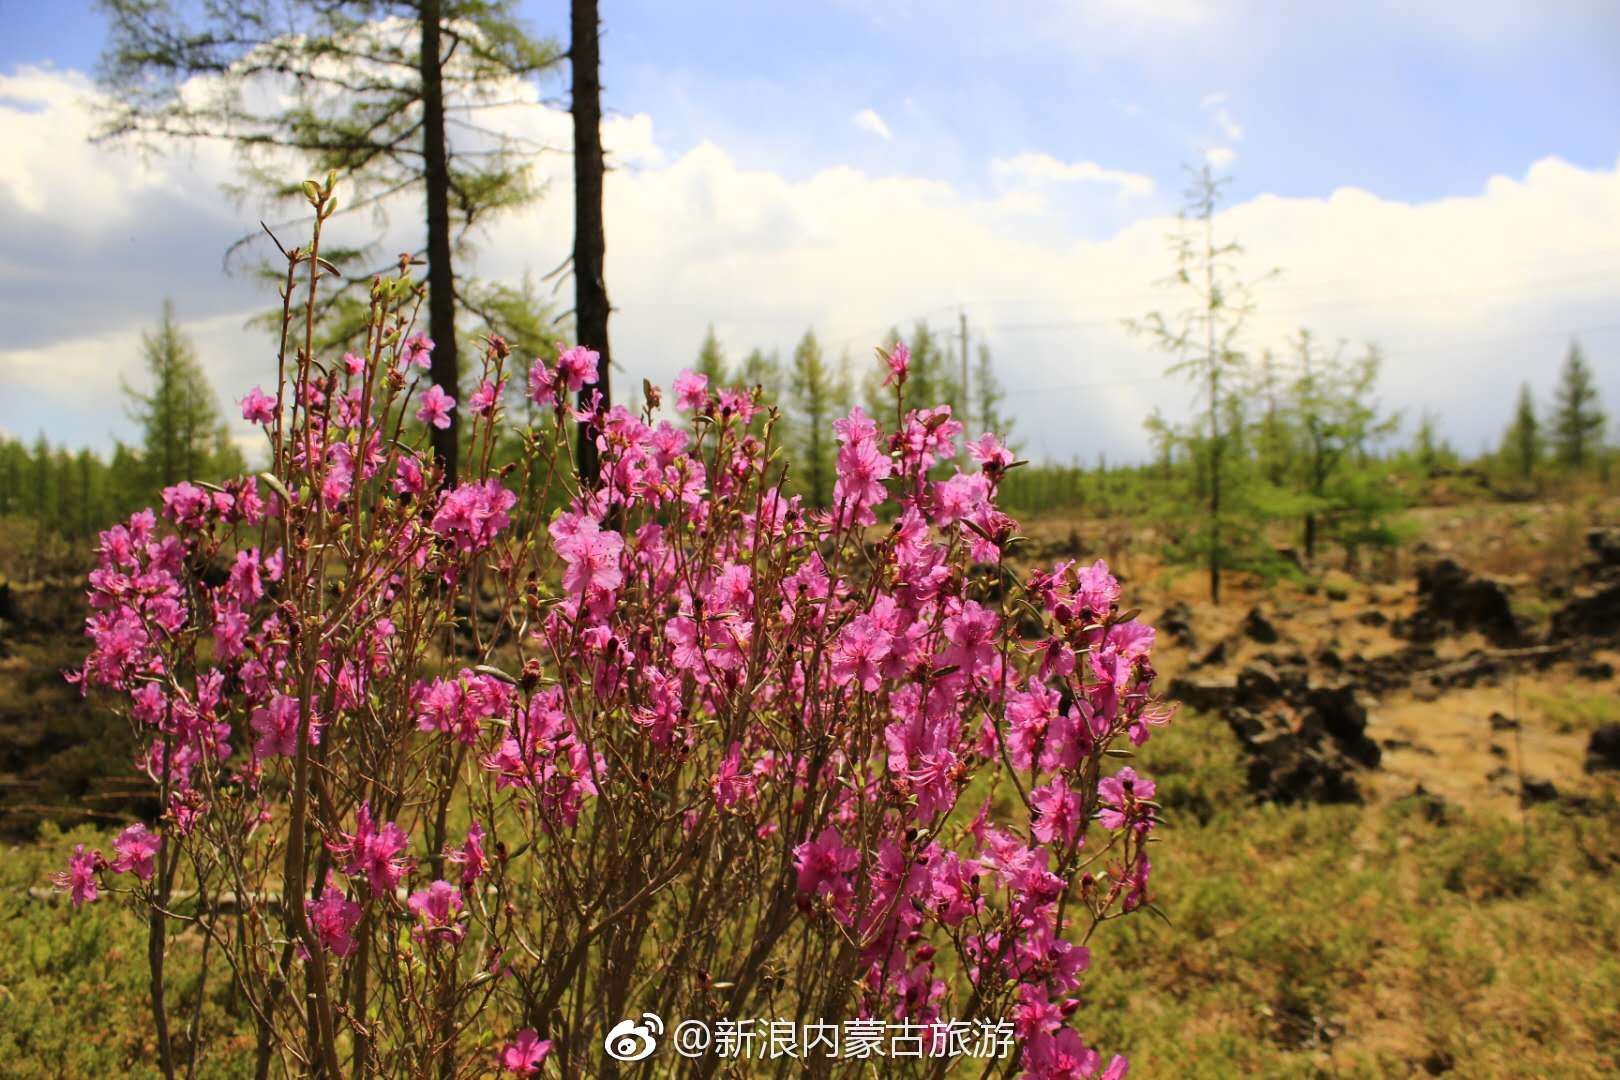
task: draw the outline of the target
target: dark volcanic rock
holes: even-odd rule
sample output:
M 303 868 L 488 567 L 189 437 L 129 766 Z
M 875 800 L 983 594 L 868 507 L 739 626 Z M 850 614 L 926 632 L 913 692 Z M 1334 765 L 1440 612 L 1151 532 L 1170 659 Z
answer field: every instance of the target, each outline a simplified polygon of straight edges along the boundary
M 1352 684 L 1311 685 L 1308 664 L 1248 663 L 1231 683 L 1172 681 L 1169 694 L 1198 708 L 1218 711 L 1242 744 L 1249 788 L 1259 796 L 1281 802 L 1359 802 L 1361 795 L 1356 772 L 1379 765 L 1381 749 L 1366 733 L 1367 715 Z
M 1565 639 L 1577 637 L 1603 637 L 1620 636 L 1620 581 L 1616 581 L 1592 593 L 1573 598 L 1552 616 L 1551 635 L 1554 639 Z
M 1605 681 L 1614 677 L 1614 666 L 1608 662 L 1595 660 L 1588 660 L 1578 664 L 1575 669 L 1575 674 L 1580 678 L 1592 681 Z
M 1449 632 L 1479 631 L 1500 648 L 1522 644 L 1523 632 L 1511 609 L 1505 589 L 1498 583 L 1472 574 L 1453 560 L 1442 559 L 1422 566 L 1418 572 L 1418 609 L 1411 617 L 1395 621 L 1394 633 L 1419 641 L 1432 641 Z
M 1192 613 L 1189 606 L 1179 601 L 1166 608 L 1155 624 L 1158 633 L 1167 637 L 1178 645 L 1189 650 L 1197 649 L 1197 639 L 1191 625 Z
M 1586 538 L 1588 546 L 1592 554 L 1592 561 L 1599 567 L 1620 567 L 1620 528 L 1596 528 L 1589 531 Z
M 1279 634 L 1272 622 L 1267 619 L 1258 606 L 1254 606 L 1247 614 L 1241 628 L 1243 634 L 1251 640 L 1261 644 L 1276 644 L 1279 640 Z
M 1554 782 L 1527 778 L 1523 782 L 1521 789 L 1521 801 L 1527 805 L 1556 801 L 1560 795 Z
M 1591 773 L 1602 771 L 1620 771 L 1620 724 L 1610 723 L 1601 726 L 1594 730 L 1590 738 L 1584 765 L 1586 772 Z

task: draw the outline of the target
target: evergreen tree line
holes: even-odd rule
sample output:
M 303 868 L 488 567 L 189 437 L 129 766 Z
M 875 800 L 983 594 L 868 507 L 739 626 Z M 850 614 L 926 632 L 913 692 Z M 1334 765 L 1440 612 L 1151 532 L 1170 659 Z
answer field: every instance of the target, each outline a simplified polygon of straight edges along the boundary
M 711 324 L 691 368 L 708 378 L 711 389 L 724 386 L 759 387 L 762 405 L 779 410 L 773 440 L 789 461 L 789 487 L 816 507 L 829 506 L 835 477 L 836 444 L 831 425 L 856 405 L 891 430 L 896 424 L 894 390 L 883 385 L 887 366 L 873 359 L 858 364 L 847 349 L 834 360 L 812 327 L 805 332 L 786 359 L 777 351 L 752 348 L 738 361 L 730 361 Z M 904 391 L 907 408 L 950 405 L 953 417 L 963 420 L 971 437 L 988 430 L 1009 441 L 1013 425 L 1002 409 L 1004 390 L 995 372 L 993 354 L 988 344 L 978 344 L 966 387 L 962 387 L 960 347 L 925 322 L 918 321 L 907 336 L 894 327 L 882 338 L 887 347 L 904 340 L 910 351 L 910 365 Z
M 66 538 L 85 538 L 142 507 L 153 504 L 162 488 L 186 480 L 215 482 L 243 473 L 246 461 L 232 441 L 193 345 L 177 325 L 171 305 L 166 305 L 158 328 L 142 336 L 142 351 L 147 377 L 144 387 L 123 386 L 130 414 L 142 432 L 138 447 L 117 442 L 110 456 L 51 444 L 42 432 L 31 444 L 0 437 L 0 516 L 22 516 Z

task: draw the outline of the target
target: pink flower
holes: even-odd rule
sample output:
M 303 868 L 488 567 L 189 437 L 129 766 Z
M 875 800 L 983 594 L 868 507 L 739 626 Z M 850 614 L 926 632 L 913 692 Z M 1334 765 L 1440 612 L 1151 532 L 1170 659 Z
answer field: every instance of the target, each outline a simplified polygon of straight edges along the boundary
M 154 858 L 162 847 L 162 836 L 151 831 L 142 823 L 136 823 L 125 829 L 112 843 L 119 856 L 111 863 L 111 869 L 118 873 L 133 872 L 140 881 L 150 881 L 155 873 Z
M 349 859 L 343 868 L 350 877 L 365 875 L 373 895 L 391 894 L 414 863 L 401 853 L 408 847 L 408 837 L 394 822 L 385 823 L 380 830 L 376 827 L 368 804 L 362 803 L 358 811 L 356 833 L 345 833 L 342 841 L 331 846 L 334 854 Z
M 524 1075 L 531 1075 L 538 1071 L 550 1052 L 552 1045 L 551 1040 L 541 1040 L 534 1029 L 526 1028 L 519 1031 L 512 1042 L 507 1044 L 500 1055 L 501 1066 L 504 1071 Z
M 268 706 L 254 709 L 251 714 L 250 725 L 259 737 L 254 748 L 255 754 L 262 758 L 279 756 L 296 757 L 301 712 L 298 699 L 277 692 Z M 319 728 L 312 720 L 309 731 L 311 744 L 319 744 Z
M 482 847 L 485 832 L 477 822 L 472 822 L 469 826 L 467 837 L 461 848 L 447 850 L 444 854 L 446 861 L 462 867 L 461 881 L 464 888 L 470 885 L 488 871 L 489 865 L 487 857 Z
M 352 352 L 346 352 L 342 359 L 346 372 L 351 376 L 362 374 L 365 367 L 365 360 Z
M 752 801 L 757 793 L 757 778 L 751 773 L 744 773 L 741 768 L 741 744 L 733 742 L 718 772 L 711 780 L 711 789 L 717 805 L 722 808 L 728 808 L 746 801 Z
M 421 398 L 421 406 L 415 415 L 417 419 L 441 430 L 448 429 L 451 422 L 450 413 L 456 405 L 455 399 L 449 395 L 439 385 L 433 384 Z
M 824 896 L 830 898 L 835 912 L 847 914 L 848 904 L 854 893 L 853 885 L 847 876 L 859 866 L 860 852 L 846 845 L 837 830 L 828 826 L 817 837 L 797 845 L 793 852 L 799 891 L 817 899 Z
M 486 416 L 492 413 L 504 387 L 504 380 L 498 384 L 486 379 L 480 382 L 470 399 L 470 408 L 475 415 Z
M 419 462 L 414 454 L 404 453 L 396 461 L 396 474 L 392 484 L 394 491 L 399 494 L 421 495 L 425 490 L 425 479 Z
M 1098 785 L 1098 794 L 1105 804 L 1098 818 L 1104 828 L 1115 830 L 1122 828 L 1132 816 L 1140 801 L 1153 799 L 1156 792 L 1156 785 L 1153 781 L 1138 776 L 1132 767 L 1126 766 L 1113 775 L 1102 779 Z
M 567 566 L 563 579 L 563 587 L 571 593 L 582 593 L 592 589 L 611 591 L 617 589 L 624 581 L 619 559 L 624 547 L 623 535 L 611 530 L 602 530 L 594 519 L 578 515 L 564 515 L 552 524 L 550 529 L 557 553 Z
M 276 399 L 264 393 L 260 387 L 256 386 L 239 402 L 243 419 L 257 424 L 268 424 L 274 421 Z
M 532 401 L 539 406 L 555 406 L 558 402 L 556 373 L 546 367 L 543 361 L 536 359 L 531 366 L 529 373 L 529 394 Z
M 897 341 L 892 350 L 883 355 L 888 367 L 889 371 L 883 382 L 883 386 L 896 385 L 903 385 L 908 375 L 910 357 L 909 348 L 905 342 Z
M 436 880 L 425 890 L 415 892 L 407 900 L 407 908 L 418 917 L 419 925 L 413 929 L 413 936 L 417 941 L 436 944 L 442 941 L 458 944 L 465 935 L 466 927 L 460 920 L 464 905 L 459 890 L 448 881 Z
M 402 368 L 407 368 L 413 365 L 424 370 L 429 369 L 431 364 L 431 354 L 435 346 L 435 341 L 418 332 L 406 340 L 402 349 L 401 364 Z
M 984 433 L 979 440 L 967 442 L 967 449 L 970 455 L 988 471 L 993 472 L 1005 471 L 1015 460 L 1013 453 L 1007 448 L 992 433 Z
M 508 513 L 517 503 L 516 495 L 502 486 L 498 480 L 492 479 L 479 483 L 464 484 L 442 495 L 440 505 L 431 523 L 436 533 L 453 541 L 457 550 L 463 553 L 474 553 L 487 547 L 510 522 Z
M 338 957 L 347 957 L 357 945 L 351 933 L 362 916 L 362 908 L 343 894 L 330 876 L 319 898 L 312 902 L 306 900 L 306 909 L 311 924 L 315 930 L 321 946 Z
M 1036 813 L 1032 830 L 1036 838 L 1043 843 L 1072 843 L 1081 826 L 1081 799 L 1079 793 L 1070 789 L 1059 776 L 1046 785 L 1032 790 L 1029 797 L 1031 806 Z
M 881 664 L 888 657 L 891 650 L 893 638 L 870 613 L 858 617 L 842 630 L 834 647 L 832 669 L 833 681 L 841 686 L 856 680 L 866 692 L 875 692 L 881 683 Z
M 682 411 L 701 412 L 708 403 L 708 376 L 684 369 L 675 379 L 672 387 L 675 392 L 677 408 Z
M 99 850 L 86 851 L 84 844 L 78 844 L 70 858 L 68 869 L 53 876 L 53 882 L 58 889 L 70 891 L 72 903 L 76 907 L 86 903 L 94 902 L 99 898 L 98 885 L 95 872 L 106 864 Z
M 595 384 L 598 380 L 598 369 L 599 353 L 578 345 L 561 349 L 557 362 L 557 374 L 560 381 L 565 384 L 570 393 L 577 393 L 584 385 Z

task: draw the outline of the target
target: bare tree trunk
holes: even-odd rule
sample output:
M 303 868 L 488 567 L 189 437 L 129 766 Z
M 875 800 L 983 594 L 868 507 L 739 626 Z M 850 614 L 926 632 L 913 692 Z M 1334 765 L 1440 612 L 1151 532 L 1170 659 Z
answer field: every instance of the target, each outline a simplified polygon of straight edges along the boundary
M 575 222 L 573 269 L 576 292 L 575 315 L 578 343 L 599 353 L 599 389 L 604 406 L 611 401 L 608 326 L 610 307 L 604 280 L 605 240 L 602 209 L 604 164 L 600 133 L 599 24 L 597 0 L 571 0 L 571 35 L 572 107 L 574 146 Z M 591 427 L 581 422 L 577 450 L 578 469 L 582 483 L 595 483 L 599 472 L 598 453 Z M 588 399 L 588 390 L 580 390 L 581 404 Z
M 450 395 L 459 398 L 459 364 L 455 324 L 455 300 L 449 213 L 450 181 L 443 91 L 441 29 L 441 0 L 420 0 L 421 33 L 420 68 L 422 84 L 424 170 L 427 224 L 429 333 L 435 344 L 431 359 L 430 378 Z M 459 429 L 456 410 L 450 411 L 448 428 L 432 428 L 430 434 L 435 457 L 443 469 L 445 486 L 453 486 L 457 480 Z

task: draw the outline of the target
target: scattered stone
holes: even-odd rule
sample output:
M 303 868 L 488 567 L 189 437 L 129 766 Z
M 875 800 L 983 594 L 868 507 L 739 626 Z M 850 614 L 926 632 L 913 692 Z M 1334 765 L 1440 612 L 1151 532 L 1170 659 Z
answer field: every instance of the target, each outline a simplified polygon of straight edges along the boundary
M 1595 528 L 1589 531 L 1586 538 L 1588 546 L 1592 553 L 1594 562 L 1600 567 L 1620 567 L 1620 528 L 1610 527 L 1606 528 Z
M 1513 776 L 1513 771 L 1504 765 L 1499 765 L 1486 774 L 1486 779 L 1488 782 L 1497 783 L 1505 780 Z
M 1251 608 L 1246 616 L 1241 628 L 1242 633 L 1251 640 L 1261 644 L 1274 644 L 1279 641 L 1280 635 L 1272 622 L 1266 618 L 1258 606 Z
M 1441 559 L 1422 566 L 1418 572 L 1418 610 L 1409 617 L 1396 620 L 1392 632 L 1416 641 L 1433 641 L 1450 632 L 1480 631 L 1497 647 L 1510 647 L 1522 643 L 1523 631 L 1513 613 L 1504 587 L 1495 581 L 1476 576 L 1451 559 Z
M 1318 666 L 1334 673 L 1343 672 L 1345 664 L 1343 659 L 1336 650 L 1328 646 L 1324 646 L 1316 652 L 1315 661 Z
M 1595 773 L 1601 771 L 1620 771 L 1620 723 L 1608 723 L 1600 726 L 1592 732 L 1587 749 L 1584 766 L 1586 773 Z
M 1171 678 L 1167 695 L 1172 699 L 1181 702 L 1193 710 L 1204 712 L 1220 712 L 1232 706 L 1238 698 L 1238 689 L 1235 681 L 1198 681 L 1181 677 Z
M 1488 746 L 1489 753 L 1493 756 L 1504 759 L 1508 758 L 1508 753 L 1506 749 L 1498 744 L 1493 743 Z
M 1526 778 L 1523 782 L 1521 790 L 1521 799 L 1524 804 L 1529 805 L 1555 801 L 1559 798 L 1559 792 L 1554 783 L 1550 781 Z
M 1159 634 L 1167 637 L 1182 648 L 1193 650 L 1197 648 L 1197 639 L 1191 625 L 1192 611 L 1185 602 L 1177 601 L 1168 607 L 1154 624 Z
M 1620 637 L 1620 581 L 1615 581 L 1595 592 L 1573 598 L 1552 616 L 1551 635 L 1555 639 L 1579 637 Z
M 1576 665 L 1575 672 L 1577 677 L 1590 681 L 1606 681 L 1614 677 L 1614 666 L 1606 661 L 1588 660 Z
M 1363 625 L 1375 628 L 1387 625 L 1390 620 L 1384 612 L 1376 608 L 1370 608 L 1358 613 L 1355 617 L 1356 621 Z
M 1217 709 L 1237 737 L 1246 755 L 1248 786 L 1257 795 L 1280 802 L 1353 802 L 1362 799 L 1356 775 L 1360 769 L 1376 767 L 1382 758 L 1380 746 L 1366 734 L 1367 714 L 1352 683 L 1312 686 L 1308 664 L 1276 664 L 1258 660 L 1243 667 L 1232 684 L 1172 681 L 1170 694 L 1197 707 Z
M 1490 727 L 1494 731 L 1509 731 L 1519 729 L 1520 725 L 1517 720 L 1509 718 L 1498 712 L 1493 712 L 1489 718 Z
M 1227 641 L 1223 639 L 1217 642 L 1199 658 L 1193 662 L 1192 666 L 1197 667 L 1213 666 L 1225 663 L 1228 657 L 1228 648 Z

